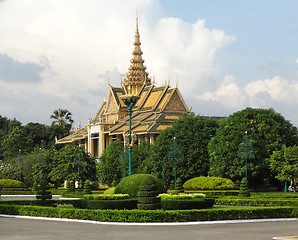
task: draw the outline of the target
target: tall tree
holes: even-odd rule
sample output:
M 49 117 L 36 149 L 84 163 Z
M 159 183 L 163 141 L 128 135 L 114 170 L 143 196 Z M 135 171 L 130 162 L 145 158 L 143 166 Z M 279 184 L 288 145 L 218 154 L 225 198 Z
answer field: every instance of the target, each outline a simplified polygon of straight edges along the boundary
M 24 127 L 20 126 L 15 126 L 12 130 L 7 136 L 2 143 L 3 157 L 4 160 L 8 160 L 17 157 L 19 153 L 19 149 L 20 151 L 21 149 L 23 154 L 26 154 L 32 151 L 32 141 L 27 135 L 24 130 Z
M 73 114 L 66 109 L 61 109 L 60 107 L 57 111 L 56 109 L 51 116 L 51 119 L 54 119 L 53 123 L 59 126 L 63 127 L 69 131 L 71 129 L 73 122 L 72 115 Z
M 115 141 L 104 150 L 102 155 L 101 155 L 99 163 L 97 165 L 97 175 L 99 182 L 106 184 L 111 185 L 113 181 L 120 182 L 120 181 L 122 177 L 122 170 L 123 172 L 122 166 L 124 166 L 120 162 L 120 154 L 122 153 L 123 149 L 123 142 L 122 142 L 118 140 L 116 141 Z
M 209 174 L 215 176 L 229 178 L 235 181 L 240 180 L 245 176 L 245 167 L 244 158 L 239 157 L 239 150 L 246 132 L 252 144 L 253 152 L 254 157 L 249 160 L 248 165 L 248 181 L 255 186 L 262 184 L 265 180 L 266 182 L 274 179 L 270 173 L 268 162 L 267 160 L 274 151 L 281 149 L 283 145 L 292 146 L 298 143 L 297 128 L 295 127 L 281 115 L 277 113 L 272 109 L 259 109 L 248 108 L 235 113 L 222 121 L 221 122 L 216 134 L 211 140 L 208 146 L 210 157 L 210 169 Z
M 270 169 L 278 175 L 275 176 L 278 180 L 283 181 L 290 181 L 294 191 L 296 191 L 296 180 L 298 177 L 298 146 L 294 145 L 296 146 L 285 148 L 286 147 L 283 148 L 279 151 L 274 151 L 269 160 L 270 165 Z
M 54 154 L 51 153 L 47 158 L 52 158 L 52 162 L 49 166 L 50 172 L 48 175 L 51 181 L 56 182 L 62 182 L 65 180 L 70 180 L 74 181 L 80 179 L 80 182 L 84 182 L 86 179 L 95 180 L 96 178 L 96 163 L 94 158 L 93 158 L 87 153 L 82 149 L 80 150 L 78 146 L 70 144 L 57 151 L 54 151 Z M 77 158 L 80 152 L 80 162 Z
M 164 180 L 168 185 L 174 178 L 173 169 L 174 167 L 173 158 L 170 157 L 170 150 L 173 143 L 173 138 L 176 137 L 180 159 L 176 164 L 177 176 L 183 179 L 184 181 L 197 176 L 207 175 L 209 168 L 209 157 L 207 147 L 210 139 L 214 136 L 218 125 L 217 120 L 208 117 L 196 116 L 185 114 L 183 117 L 175 122 L 172 127 L 165 130 L 160 134 L 152 148 L 151 154 L 143 166 L 144 172 L 151 173 Z

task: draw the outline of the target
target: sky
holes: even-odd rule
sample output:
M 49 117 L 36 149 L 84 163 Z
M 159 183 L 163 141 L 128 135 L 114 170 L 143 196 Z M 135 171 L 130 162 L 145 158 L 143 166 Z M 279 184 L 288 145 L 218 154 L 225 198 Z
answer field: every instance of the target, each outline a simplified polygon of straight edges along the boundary
M 143 55 L 149 76 L 156 81 L 156 86 L 170 82 L 171 87 L 177 85 L 189 108 L 198 115 L 209 116 L 227 116 L 248 107 L 259 108 L 272 108 L 298 127 L 298 116 L 297 112 L 298 100 L 298 0 L 252 0 L 248 1 L 230 0 L 93 0 L 0 0 L 0 115 L 17 119 L 23 123 L 34 122 L 51 124 L 50 115 L 58 108 L 68 109 L 73 115 L 75 127 L 84 126 L 96 113 L 108 93 L 108 83 L 117 88 L 128 70 L 132 56 L 136 19 L 136 12 L 138 12 L 139 24 Z

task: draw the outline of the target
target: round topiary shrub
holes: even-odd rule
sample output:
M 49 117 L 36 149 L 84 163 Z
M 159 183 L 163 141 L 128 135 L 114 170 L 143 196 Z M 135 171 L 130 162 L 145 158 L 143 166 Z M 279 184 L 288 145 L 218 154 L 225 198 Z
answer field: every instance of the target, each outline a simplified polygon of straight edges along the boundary
M 9 179 L 0 179 L 0 183 L 2 186 L 3 187 L 22 187 L 26 185 L 23 182 L 15 180 Z
M 137 205 L 138 209 L 143 210 L 149 210 L 160 209 L 161 207 L 161 198 L 156 196 L 159 195 L 158 190 L 158 185 L 153 176 L 149 176 L 144 180 L 142 184 L 139 188 L 138 195 L 138 203 Z
M 235 188 L 236 186 L 236 184 L 229 179 L 217 177 L 206 177 L 200 176 L 202 177 L 197 177 L 189 180 L 184 183 L 183 187 L 186 189 L 220 189 Z
M 158 193 L 162 193 L 166 192 L 162 181 L 156 177 L 149 174 L 136 174 L 129 176 L 122 179 L 118 185 L 116 187 L 114 193 L 117 194 L 130 194 L 128 195 L 132 198 L 136 198 L 138 195 L 139 188 L 145 180 L 149 177 L 153 177 L 157 184 L 158 188 Z

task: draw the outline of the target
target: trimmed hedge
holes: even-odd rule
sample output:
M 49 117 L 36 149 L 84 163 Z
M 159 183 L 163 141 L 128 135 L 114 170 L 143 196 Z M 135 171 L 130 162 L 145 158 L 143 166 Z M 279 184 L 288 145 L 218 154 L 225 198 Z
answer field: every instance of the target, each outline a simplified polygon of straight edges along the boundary
M 215 202 L 215 200 L 214 199 L 202 198 L 196 198 L 192 199 L 176 200 L 162 199 L 161 201 L 162 209 L 167 210 L 177 210 L 196 209 L 201 209 L 212 208 Z
M 73 204 L 74 207 L 86 209 L 136 209 L 137 207 L 137 202 L 139 202 L 135 199 L 121 199 L 117 200 L 84 200 L 78 201 L 74 203 Z
M 238 196 L 239 192 L 238 190 L 217 190 L 211 191 L 205 190 L 207 191 L 197 190 L 189 190 L 184 192 L 189 193 L 201 193 L 205 195 L 207 197 L 211 198 L 215 198 L 225 196 Z
M 2 195 L 35 195 L 36 193 L 36 192 L 31 190 L 30 188 L 22 189 L 19 188 L 15 189 L 7 188 L 3 188 L 2 191 Z
M 229 179 L 217 177 L 206 177 L 200 176 L 202 177 L 198 177 L 190 179 L 184 183 L 183 187 L 186 189 L 215 189 L 232 188 L 236 187 L 236 184 L 234 183 Z
M 236 199 L 222 198 L 218 198 L 220 199 L 216 199 L 216 204 L 219 205 L 225 205 L 244 206 L 297 206 L 298 208 L 298 201 L 294 199 L 252 199 L 248 198 L 242 199 Z
M 111 195 L 95 194 L 91 194 L 89 195 L 84 195 L 84 198 L 88 200 L 113 200 L 128 199 L 130 198 L 128 194 L 115 194 Z
M 47 205 L 45 206 L 50 206 L 55 207 L 58 205 L 72 204 L 73 206 L 74 204 L 79 205 L 80 200 L 52 200 L 54 199 L 44 201 L 36 200 L 30 200 L 24 199 L 26 200 L 0 200 L 0 204 L 15 205 L 23 205 L 40 206 L 44 206 L 43 204 Z
M 178 194 L 160 194 L 157 196 L 161 197 L 162 200 L 179 200 L 199 198 L 205 198 L 205 195 L 200 193 L 187 194 L 185 193 L 182 193 Z
M 164 210 L 97 210 L 75 209 L 69 209 L 45 207 L 31 206 L 3 205 L 0 204 L 0 214 L 35 216 L 60 218 L 77 219 L 111 222 L 180 222 L 203 221 L 224 220 L 247 219 L 283 218 L 298 217 L 298 212 L 296 207 L 275 207 L 253 208 L 255 207 L 240 209 L 214 209 L 192 210 L 162 211 Z
M 0 186 L 1 184 L 3 188 L 8 187 L 25 187 L 25 184 L 23 182 L 11 179 L 0 179 Z

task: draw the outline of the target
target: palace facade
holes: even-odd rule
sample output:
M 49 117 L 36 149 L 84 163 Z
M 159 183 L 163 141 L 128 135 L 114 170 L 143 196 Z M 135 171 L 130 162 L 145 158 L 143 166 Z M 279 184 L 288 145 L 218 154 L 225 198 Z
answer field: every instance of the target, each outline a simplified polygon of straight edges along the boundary
M 90 153 L 94 158 L 99 158 L 104 149 L 108 146 L 115 140 L 128 141 L 129 122 L 128 109 L 125 103 L 125 98 L 133 96 L 137 99 L 132 111 L 131 122 L 131 129 L 134 143 L 143 140 L 149 141 L 152 145 L 160 133 L 167 128 L 172 126 L 173 122 L 179 119 L 185 113 L 190 112 L 177 86 L 171 87 L 169 83 L 162 86 L 155 86 L 155 83 L 151 81 L 146 70 L 142 56 L 140 37 L 138 26 L 138 20 L 137 18 L 136 29 L 134 40 L 134 49 L 132 53 L 131 65 L 124 81 L 121 81 L 121 87 L 114 87 L 109 84 L 108 98 L 102 104 L 93 120 L 83 128 L 64 138 L 56 141 L 56 144 L 64 144 L 73 143 L 77 145 L 84 146 L 85 150 Z

